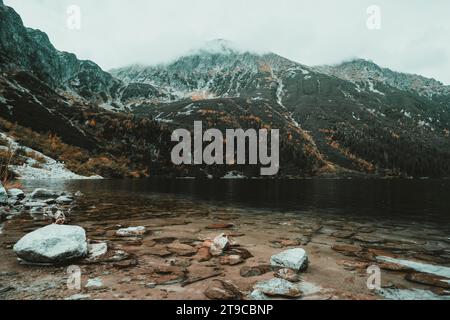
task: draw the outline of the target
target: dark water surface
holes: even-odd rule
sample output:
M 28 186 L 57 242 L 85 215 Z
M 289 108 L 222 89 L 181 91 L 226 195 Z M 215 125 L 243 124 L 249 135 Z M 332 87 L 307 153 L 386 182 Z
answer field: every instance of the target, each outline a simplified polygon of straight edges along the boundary
M 215 205 L 256 208 L 280 211 L 316 212 L 322 214 L 334 214 L 363 217 L 374 219 L 406 220 L 412 222 L 437 222 L 448 226 L 450 221 L 450 180 L 211 180 L 149 179 L 147 180 L 102 180 L 70 181 L 29 181 L 24 183 L 25 188 L 46 187 L 56 189 L 64 189 L 74 192 L 79 190 L 92 196 L 98 194 L 101 198 L 102 194 L 136 197 L 144 197 L 148 196 L 157 197 L 186 198 L 196 202 L 209 202 Z

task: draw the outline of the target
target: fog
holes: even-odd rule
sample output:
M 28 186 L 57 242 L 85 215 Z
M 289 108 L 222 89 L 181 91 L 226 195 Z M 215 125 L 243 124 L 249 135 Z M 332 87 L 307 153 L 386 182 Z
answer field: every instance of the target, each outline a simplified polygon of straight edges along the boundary
M 230 40 L 240 47 L 259 52 L 271 51 L 293 60 L 309 65 L 332 64 L 358 57 L 370 59 L 379 64 L 399 71 L 421 74 L 450 84 L 450 0 L 423 1 L 419 0 L 327 0 L 306 1 L 302 0 L 134 0 L 4 0 L 5 4 L 13 7 L 22 17 L 27 26 L 45 31 L 57 49 L 76 53 L 79 58 L 93 60 L 106 70 L 136 63 L 153 64 L 169 61 L 192 49 L 200 46 L 207 41 L 218 38 Z M 71 5 L 78 5 L 81 11 L 79 29 L 70 29 L 67 24 L 67 8 Z M 380 29 L 369 29 L 366 22 L 370 16 L 367 12 L 368 7 L 375 4 L 380 8 Z

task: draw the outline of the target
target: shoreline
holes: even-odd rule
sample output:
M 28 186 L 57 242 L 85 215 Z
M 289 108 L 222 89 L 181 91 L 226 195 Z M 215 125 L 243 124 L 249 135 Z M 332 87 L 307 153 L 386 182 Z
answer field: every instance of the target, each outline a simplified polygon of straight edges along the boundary
M 434 265 L 449 266 L 448 239 L 447 230 L 436 225 L 419 225 L 387 221 L 375 223 L 343 216 L 325 216 L 312 212 L 299 215 L 294 212 L 281 212 L 235 207 L 215 207 L 210 204 L 187 199 L 172 199 L 170 195 L 129 199 L 122 195 L 99 194 L 96 198 L 90 195 L 77 199 L 68 218 L 67 224 L 80 226 L 84 228 L 91 243 L 108 243 L 108 253 L 126 252 L 126 256 L 116 260 L 111 258 L 94 262 L 78 261 L 82 276 L 82 291 L 67 290 L 66 285 L 68 276 L 66 266 L 54 266 L 46 267 L 21 265 L 12 251 L 12 245 L 25 234 L 47 224 L 43 219 L 33 219 L 26 212 L 6 222 L 0 240 L 1 251 L 0 280 L 4 288 L 14 288 L 0 294 L 1 299 L 168 299 L 172 300 L 193 299 L 208 299 L 205 295 L 210 286 L 218 285 L 216 280 L 231 281 L 246 299 L 250 299 L 254 288 L 261 282 L 274 279 L 276 271 L 269 268 L 271 256 L 292 248 L 303 248 L 308 255 L 310 264 L 306 272 L 299 274 L 301 280 L 298 285 L 302 294 L 300 299 L 383 299 L 384 295 L 367 289 L 367 267 L 374 264 L 382 267 L 381 284 L 386 296 L 397 294 L 400 298 L 412 293 L 418 296 L 426 292 L 431 298 L 444 299 L 449 297 L 445 289 L 410 281 L 417 272 L 395 263 L 379 263 L 377 256 L 392 257 Z M 215 257 L 203 262 L 197 260 L 198 253 L 207 239 L 212 239 L 223 233 L 228 235 L 236 252 L 248 252 L 251 256 L 233 265 L 221 257 Z M 146 227 L 147 234 L 125 237 L 116 237 L 117 229 L 139 226 Z M 206 275 L 212 277 L 184 286 L 185 281 L 196 279 Z M 428 281 L 433 278 L 431 274 L 425 274 Z M 246 276 L 258 274 L 257 270 L 263 270 L 262 275 Z

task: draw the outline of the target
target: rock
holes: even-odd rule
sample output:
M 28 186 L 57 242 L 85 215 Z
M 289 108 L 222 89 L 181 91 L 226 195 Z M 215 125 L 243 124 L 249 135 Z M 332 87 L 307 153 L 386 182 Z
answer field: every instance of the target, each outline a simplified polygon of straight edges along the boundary
M 152 282 L 153 283 L 149 283 L 145 284 L 145 288 L 150 289 L 154 289 L 157 285 L 156 283 Z
M 210 254 L 210 249 L 207 247 L 201 247 L 198 251 L 196 257 L 195 255 L 194 259 L 199 262 L 204 262 L 209 261 L 212 257 L 211 252 Z
M 116 231 L 116 236 L 121 237 L 128 237 L 144 235 L 146 232 L 146 228 L 142 226 L 138 226 L 140 227 L 133 227 L 120 229 Z
M 450 279 L 442 277 L 436 275 L 421 273 L 410 273 L 405 276 L 406 281 L 407 280 L 416 283 L 433 286 L 442 288 L 446 289 L 450 289 Z
M 8 195 L 6 190 L 1 182 L 0 183 L 0 205 L 4 205 L 8 203 Z
M 76 197 L 82 197 L 83 195 L 84 194 L 80 191 L 78 191 L 73 195 Z
M 197 252 L 197 250 L 193 247 L 189 245 L 178 243 L 174 243 L 167 245 L 167 250 L 172 253 L 181 256 L 192 256 L 196 254 Z
M 290 282 L 283 279 L 275 278 L 270 280 L 257 283 L 254 288 L 254 290 L 257 290 L 268 296 L 273 297 L 295 298 L 299 298 L 302 294 L 299 288 L 295 285 Z
M 254 277 L 263 275 L 271 271 L 272 271 L 272 267 L 268 265 L 262 265 L 258 266 L 250 267 L 246 266 L 241 268 L 240 273 L 241 276 L 246 278 L 250 277 Z
M 186 268 L 190 267 L 192 264 L 190 260 L 188 259 L 171 259 L 167 262 L 172 266 Z
M 9 189 L 7 192 L 9 197 L 18 200 L 23 200 L 25 198 L 25 194 L 22 190 L 18 189 Z
M 104 287 L 102 280 L 99 278 L 95 278 L 93 279 L 89 279 L 85 287 L 88 289 L 100 289 Z
M 57 204 L 63 205 L 72 203 L 74 201 L 72 197 L 66 196 L 61 196 L 57 198 L 56 201 Z
M 348 260 L 341 260 L 336 263 L 343 266 L 345 270 L 351 271 L 358 270 L 366 270 L 370 264 L 367 262 L 358 261 Z
M 294 248 L 296 249 L 291 249 L 280 253 L 271 257 L 271 265 L 277 267 L 281 267 L 293 269 L 294 271 L 299 272 L 305 271 L 308 267 L 309 261 L 307 254 L 305 250 L 300 248 Z
M 358 255 L 362 250 L 362 248 L 358 246 L 342 244 L 336 244 L 332 246 L 332 250 L 336 251 L 344 255 L 354 257 Z
M 269 300 L 270 298 L 260 291 L 258 290 L 254 290 L 248 295 L 248 299 L 251 300 L 260 301 Z
M 227 250 L 227 254 L 230 255 L 236 255 L 240 256 L 243 260 L 246 260 L 253 257 L 253 255 L 246 249 L 239 247 L 232 247 Z
M 275 277 L 282 279 L 283 279 L 290 282 L 297 283 L 301 281 L 301 278 L 298 273 L 297 273 L 291 269 L 286 268 L 278 270 L 275 274 Z
M 47 207 L 47 204 L 45 202 L 39 201 L 34 201 L 30 202 L 26 202 L 23 204 L 25 208 L 25 209 L 29 210 L 35 208 L 42 208 Z
M 212 241 L 210 248 L 210 253 L 214 256 L 218 256 L 222 255 L 225 250 L 230 246 L 230 243 L 228 237 L 224 234 L 222 234 L 218 236 Z
M 30 194 L 30 198 L 34 200 L 46 200 L 51 198 L 55 198 L 59 197 L 60 194 L 56 192 L 49 190 L 41 188 L 37 189 L 36 189 Z
M 205 292 L 206 297 L 212 300 L 239 300 L 243 299 L 243 295 L 239 288 L 234 284 L 230 281 L 226 280 L 214 280 L 212 284 L 209 286 Z
M 244 259 L 240 258 L 242 257 L 238 255 L 227 255 L 229 256 L 224 256 L 220 258 L 219 263 L 222 265 L 228 265 L 232 266 L 237 265 L 244 262 Z
M 113 263 L 113 266 L 119 269 L 125 269 L 137 266 L 138 265 L 138 261 L 135 259 L 129 259 L 131 260 L 126 260 L 118 262 Z
M 229 229 L 234 227 L 234 225 L 229 223 L 215 223 L 217 224 L 213 224 L 206 227 L 206 229 L 214 230 L 225 229 Z
M 74 295 L 73 295 L 69 297 L 65 298 L 65 300 L 87 300 L 91 298 L 92 297 L 88 294 L 76 294 Z
M 373 236 L 372 236 L 365 234 L 358 234 L 354 236 L 353 237 L 352 239 L 365 243 L 372 244 L 377 244 L 386 242 L 386 240 Z
M 355 232 L 343 230 L 344 231 L 339 231 L 332 234 L 332 236 L 337 238 L 344 239 L 348 239 L 354 236 L 355 234 Z
M 60 263 L 84 257 L 88 254 L 88 248 L 86 240 L 86 234 L 84 229 L 78 226 L 71 226 L 57 225 L 53 224 L 37 230 L 26 235 L 14 245 L 14 252 L 22 259 L 31 263 Z
M 97 243 L 89 244 L 88 247 L 88 256 L 87 260 L 90 261 L 95 261 L 97 260 L 106 254 L 108 250 L 108 246 L 107 243 L 103 242 L 101 243 Z
M 167 257 L 172 255 L 172 252 L 168 251 L 165 245 L 156 245 L 152 247 L 146 249 L 146 254 L 161 257 Z

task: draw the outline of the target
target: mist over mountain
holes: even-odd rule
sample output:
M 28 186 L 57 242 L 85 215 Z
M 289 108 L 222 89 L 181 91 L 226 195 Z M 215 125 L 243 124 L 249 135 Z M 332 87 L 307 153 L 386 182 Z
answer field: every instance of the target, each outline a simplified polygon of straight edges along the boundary
M 26 28 L 18 14 L 9 7 L 0 4 L 0 117 L 42 135 L 55 134 L 65 143 L 87 153 L 79 162 L 97 158 L 113 162 L 108 169 L 96 164 L 82 170 L 100 171 L 105 177 L 119 171 L 121 176 L 140 176 L 164 174 L 195 176 L 222 176 L 232 168 L 212 167 L 191 167 L 175 168 L 170 165 L 170 131 L 177 127 L 190 128 L 197 119 L 210 128 L 279 128 L 282 134 L 280 176 L 328 176 L 357 175 L 439 177 L 450 175 L 450 89 L 440 82 L 417 75 L 398 73 L 366 60 L 354 60 L 334 66 L 310 67 L 272 53 L 254 53 L 223 39 L 214 40 L 166 64 L 146 66 L 134 65 L 106 72 L 93 62 L 79 60 L 75 55 L 56 50 L 44 32 Z M 255 175 L 257 167 L 232 167 L 248 176 Z

